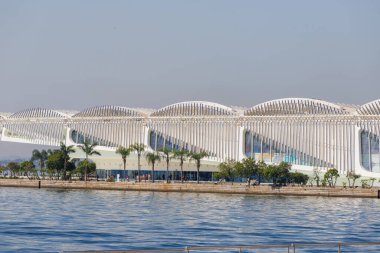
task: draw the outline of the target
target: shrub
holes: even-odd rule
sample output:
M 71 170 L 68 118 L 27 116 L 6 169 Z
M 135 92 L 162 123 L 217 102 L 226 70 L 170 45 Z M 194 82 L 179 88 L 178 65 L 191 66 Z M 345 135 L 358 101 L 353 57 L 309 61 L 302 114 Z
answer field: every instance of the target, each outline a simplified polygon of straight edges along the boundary
M 110 182 L 115 182 L 115 178 L 112 176 L 110 177 L 105 181 Z
M 309 176 L 305 174 L 298 172 L 293 172 L 295 173 L 290 173 L 290 181 L 295 184 L 302 185 L 306 185 L 309 179 Z
M 353 173 L 355 172 L 350 172 L 347 174 L 347 178 L 349 185 L 349 187 L 353 187 L 354 189 L 355 185 L 355 181 L 361 177 L 361 175 L 357 174 Z M 351 185 L 351 181 L 352 179 L 352 183 Z
M 362 178 L 361 183 L 362 188 L 369 188 L 369 180 L 367 179 L 363 179 Z

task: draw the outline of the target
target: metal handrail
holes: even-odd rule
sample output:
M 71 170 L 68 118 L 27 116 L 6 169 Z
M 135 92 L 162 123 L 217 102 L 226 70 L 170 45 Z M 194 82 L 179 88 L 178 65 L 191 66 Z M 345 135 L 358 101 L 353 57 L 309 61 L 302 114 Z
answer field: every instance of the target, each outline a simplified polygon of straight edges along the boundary
M 280 248 L 287 250 L 288 253 L 296 253 L 296 249 L 301 248 L 309 248 L 307 249 L 316 248 L 326 247 L 333 248 L 337 248 L 337 252 L 341 253 L 342 248 L 345 246 L 380 246 L 380 242 L 353 242 L 349 243 L 345 242 L 338 242 L 334 243 L 303 243 L 281 244 L 264 244 L 252 245 L 230 246 L 187 246 L 183 248 L 160 249 L 144 250 L 130 250 L 108 251 L 63 251 L 66 253 L 152 253 L 157 252 L 161 253 L 168 252 L 183 252 L 188 253 L 196 251 L 221 250 L 236 250 L 241 253 L 243 250 L 254 249 L 269 249 Z

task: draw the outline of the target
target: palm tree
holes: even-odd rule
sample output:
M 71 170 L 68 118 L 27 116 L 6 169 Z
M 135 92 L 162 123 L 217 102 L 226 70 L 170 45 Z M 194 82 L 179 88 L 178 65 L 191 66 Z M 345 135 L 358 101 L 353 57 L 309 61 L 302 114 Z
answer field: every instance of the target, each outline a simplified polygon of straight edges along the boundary
M 66 178 L 66 174 L 67 164 L 70 159 L 70 155 L 71 153 L 75 153 L 74 146 L 70 145 L 71 146 L 66 146 L 62 141 L 60 145 L 60 150 L 62 157 L 64 161 L 63 175 L 62 180 L 65 180 Z
M 166 181 L 168 184 L 169 180 L 169 165 L 171 157 L 172 151 L 169 149 L 165 147 L 161 149 L 158 151 L 162 153 L 162 157 L 165 159 L 166 163 Z
M 191 152 L 190 155 L 190 160 L 194 160 L 196 164 L 197 170 L 197 182 L 199 185 L 199 174 L 201 163 L 201 159 L 202 159 L 207 156 L 209 155 L 207 153 L 202 151 L 203 152 L 196 153 L 198 152 Z
M 117 150 L 116 149 L 116 153 L 121 155 L 123 161 L 124 169 L 124 178 L 125 180 L 126 162 L 126 158 L 130 155 L 131 149 L 123 147 L 124 146 L 119 146 Z
M 83 144 L 78 147 L 84 152 L 86 156 L 86 160 L 88 161 L 88 157 L 94 155 L 101 155 L 97 150 L 96 152 L 95 148 L 97 145 L 97 143 L 95 142 L 91 144 L 87 139 Z M 87 165 L 85 168 L 85 181 L 87 181 Z
M 132 145 L 131 144 L 130 149 L 137 152 L 138 158 L 138 182 L 140 182 L 141 181 L 140 176 L 141 163 L 140 165 L 141 155 L 142 153 L 145 149 L 145 145 L 141 143 L 136 143 Z
M 56 150 L 49 149 L 46 151 L 48 155 L 49 156 L 55 153 L 56 152 L 58 151 Z
M 154 170 L 155 164 L 156 162 L 161 160 L 161 157 L 156 153 L 150 152 L 145 155 L 146 159 L 149 162 L 147 163 L 152 165 L 151 179 L 154 184 Z
M 175 150 L 174 153 L 174 157 L 180 160 L 181 174 L 181 183 L 183 183 L 184 176 L 183 175 L 183 167 L 184 161 L 188 158 L 189 154 L 189 152 L 183 148 L 180 150 Z
M 37 160 L 39 161 L 40 169 L 41 170 L 43 170 L 45 166 L 45 163 L 48 158 L 48 152 L 45 150 L 44 149 L 40 151 L 36 149 L 32 151 L 32 155 L 31 160 L 33 162 Z

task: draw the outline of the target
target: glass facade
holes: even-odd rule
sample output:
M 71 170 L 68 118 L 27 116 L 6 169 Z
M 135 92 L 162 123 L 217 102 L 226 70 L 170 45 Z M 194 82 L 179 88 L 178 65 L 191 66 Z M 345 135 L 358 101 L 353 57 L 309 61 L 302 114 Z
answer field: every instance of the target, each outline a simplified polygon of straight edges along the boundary
M 118 174 L 121 181 L 133 180 L 137 179 L 138 175 L 138 170 L 126 170 L 124 173 L 124 170 L 111 170 L 97 169 L 97 175 L 102 179 L 113 177 L 116 179 Z M 197 171 L 184 171 L 184 181 L 197 181 Z M 176 170 L 174 171 L 169 171 L 168 176 L 170 180 L 181 181 L 181 170 Z M 201 181 L 209 181 L 213 180 L 213 176 L 212 172 L 200 172 L 199 175 Z M 166 180 L 166 171 L 154 171 L 154 180 Z M 151 170 L 140 170 L 142 180 L 151 180 Z M 125 174 L 125 179 L 124 177 Z
M 293 164 L 310 166 L 327 167 L 334 167 L 334 166 L 316 158 L 312 157 L 285 145 L 281 144 L 276 141 L 263 137 L 255 133 L 250 131 L 245 131 L 245 155 L 254 159 L 258 161 L 263 161 L 267 163 L 279 163 L 283 161 Z
M 368 132 L 369 131 L 362 131 L 360 136 L 361 144 L 360 142 L 361 165 L 367 170 L 373 172 L 380 172 L 380 153 L 379 136 L 373 134 Z
M 149 137 L 149 147 L 156 151 L 158 150 L 162 150 L 164 147 L 170 150 L 179 150 L 181 147 L 177 144 L 175 144 L 176 141 L 172 138 L 166 138 L 161 134 L 151 131 Z M 185 144 L 185 150 L 188 150 L 188 146 L 189 145 Z
M 95 143 L 100 146 L 111 147 L 116 147 L 117 145 L 108 141 L 102 140 L 102 139 L 87 135 L 81 133 L 75 130 L 74 129 L 71 133 L 71 138 L 74 143 L 79 144 L 83 144 L 86 140 L 89 141 L 90 144 Z

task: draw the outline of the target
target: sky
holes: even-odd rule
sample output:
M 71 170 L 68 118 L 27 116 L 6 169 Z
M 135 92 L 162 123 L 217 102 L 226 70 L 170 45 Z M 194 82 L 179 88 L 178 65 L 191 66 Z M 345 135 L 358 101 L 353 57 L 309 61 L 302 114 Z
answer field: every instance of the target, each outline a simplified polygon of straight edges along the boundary
M 132 107 L 160 108 L 180 101 L 199 100 L 215 102 L 225 105 L 249 107 L 273 99 L 289 97 L 305 97 L 358 105 L 380 98 L 380 1 L 376 0 L 276 0 L 186 0 L 162 0 L 106 1 L 88 0 L 42 1 L 0 0 L 0 112 L 15 112 L 28 108 L 39 107 L 55 109 L 79 110 L 98 105 L 120 105 Z M 0 143 L 0 157 L 29 155 L 33 145 Z

